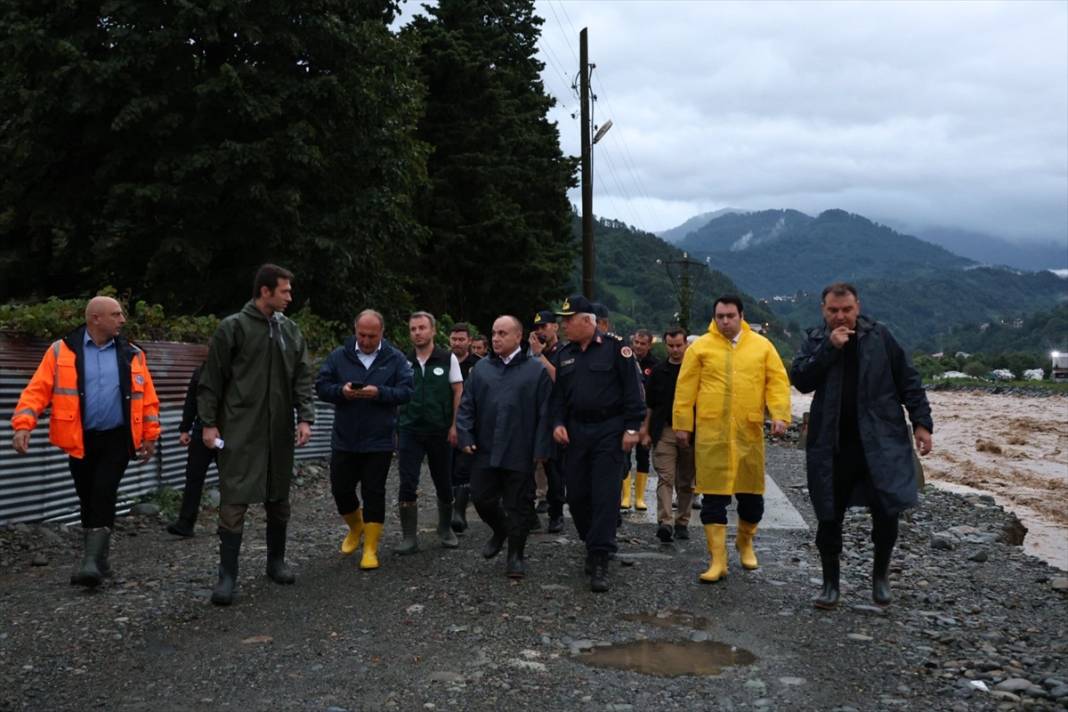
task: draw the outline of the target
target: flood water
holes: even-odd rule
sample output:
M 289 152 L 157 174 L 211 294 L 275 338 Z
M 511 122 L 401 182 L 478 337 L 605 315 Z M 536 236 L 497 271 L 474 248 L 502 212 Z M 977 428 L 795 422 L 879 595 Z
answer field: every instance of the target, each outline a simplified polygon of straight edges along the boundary
M 717 676 L 726 668 L 753 664 L 757 658 L 749 651 L 716 641 L 688 641 L 641 640 L 596 648 L 588 653 L 577 656 L 575 660 L 591 666 L 631 671 L 649 675 L 664 677 L 691 676 Z

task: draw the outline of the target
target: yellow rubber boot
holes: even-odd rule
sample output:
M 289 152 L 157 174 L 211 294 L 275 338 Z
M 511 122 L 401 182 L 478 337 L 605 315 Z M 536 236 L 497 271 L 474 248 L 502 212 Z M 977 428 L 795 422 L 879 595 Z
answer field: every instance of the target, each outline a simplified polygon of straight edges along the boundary
M 340 549 L 341 553 L 347 555 L 354 553 L 359 546 L 359 542 L 364 529 L 362 508 L 348 514 L 342 515 L 344 520 L 349 527 L 349 531 L 342 543 Z
M 638 471 L 635 476 L 635 508 L 640 511 L 648 510 L 644 497 L 648 477 L 648 473 Z
M 746 569 L 750 570 L 754 570 L 758 568 L 758 563 L 753 546 L 755 535 L 757 531 L 757 524 L 739 520 L 737 529 L 736 548 L 738 552 L 742 566 Z
M 361 570 L 370 570 L 379 568 L 379 560 L 377 556 L 377 549 L 383 529 L 383 523 L 368 522 L 364 526 L 364 542 L 362 555 L 360 566 Z
M 701 583 L 714 583 L 727 576 L 726 524 L 706 524 L 704 526 L 710 558 L 709 568 L 698 577 Z
M 620 504 L 620 509 L 630 510 L 631 506 L 631 494 L 632 476 L 628 473 L 627 477 L 623 480 Z

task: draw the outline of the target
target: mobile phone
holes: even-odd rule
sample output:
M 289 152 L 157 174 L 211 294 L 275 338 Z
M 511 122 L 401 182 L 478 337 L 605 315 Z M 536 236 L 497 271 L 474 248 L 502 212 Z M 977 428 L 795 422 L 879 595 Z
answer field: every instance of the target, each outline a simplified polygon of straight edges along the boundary
M 537 333 L 536 336 L 537 340 L 543 344 L 547 343 L 547 337 L 546 335 L 541 333 Z
M 365 385 L 364 383 L 360 382 L 350 382 L 349 386 L 350 386 L 351 389 L 356 390 L 362 389 Z

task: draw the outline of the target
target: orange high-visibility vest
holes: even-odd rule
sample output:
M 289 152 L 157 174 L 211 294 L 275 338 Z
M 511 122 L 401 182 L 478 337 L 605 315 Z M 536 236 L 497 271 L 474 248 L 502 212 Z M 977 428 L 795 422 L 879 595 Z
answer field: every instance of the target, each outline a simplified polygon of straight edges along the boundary
M 14 430 L 33 430 L 39 417 L 50 404 L 52 409 L 49 430 L 49 441 L 76 459 L 82 459 L 85 454 L 76 355 L 61 338 L 50 346 L 26 388 L 22 392 L 11 421 Z M 137 450 L 145 440 L 155 441 L 160 437 L 159 403 L 143 351 L 132 344 L 127 344 L 135 354 L 130 363 L 130 381 L 128 385 L 129 423 L 132 447 Z

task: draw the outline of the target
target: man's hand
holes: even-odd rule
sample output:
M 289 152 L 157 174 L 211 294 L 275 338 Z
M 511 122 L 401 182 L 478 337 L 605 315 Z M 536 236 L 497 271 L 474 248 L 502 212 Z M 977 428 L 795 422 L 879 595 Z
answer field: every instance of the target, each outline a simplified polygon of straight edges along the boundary
M 311 438 L 311 426 L 308 422 L 302 421 L 297 424 L 295 441 L 296 447 L 301 447 L 307 444 Z
M 537 338 L 537 334 L 535 332 L 531 332 L 528 338 L 529 350 L 531 357 L 540 357 L 544 348 L 544 344 Z
M 631 432 L 624 431 L 622 442 L 622 450 L 629 453 L 633 448 L 641 440 L 638 432 L 629 433 Z
M 12 444 L 16 452 L 20 454 L 27 454 L 29 446 L 31 430 L 19 430 L 14 433 Z
M 373 399 L 377 397 L 379 393 L 378 387 L 374 385 L 365 385 L 364 387 L 355 391 L 355 397 L 359 399 Z
M 648 431 L 643 427 L 639 432 L 639 442 L 643 447 L 648 448 L 651 446 L 652 442 L 651 436 Z
M 205 446 L 209 449 L 215 449 L 215 440 L 219 438 L 219 431 L 217 427 L 204 426 L 202 433 L 202 439 Z
M 850 336 L 856 332 L 850 329 L 846 326 L 841 326 L 834 329 L 831 333 L 829 338 L 833 347 L 837 349 L 842 349 L 848 341 Z
M 932 434 L 925 428 L 921 426 L 914 427 L 914 435 L 916 447 L 920 455 L 924 456 L 930 453 L 933 447 Z
M 676 444 L 680 447 L 686 448 L 690 446 L 691 436 L 690 431 L 685 431 L 675 430 Z
M 787 427 L 785 421 L 772 419 L 771 424 L 771 433 L 772 437 L 781 437 L 785 435 Z
M 456 447 L 458 443 L 458 434 L 456 426 L 452 425 L 449 429 L 447 439 L 449 443 L 452 447 Z
M 553 433 L 553 437 L 556 442 L 561 445 L 566 446 L 569 444 L 569 436 L 566 427 L 561 425 L 554 428 Z
M 137 452 L 139 463 L 143 464 L 149 461 L 154 456 L 156 449 L 156 441 L 152 440 L 147 440 L 142 443 L 142 447 Z
M 477 448 L 474 444 L 469 446 L 465 446 L 462 450 L 465 454 L 472 455 L 474 454 Z
M 348 400 L 352 400 L 358 397 L 359 389 L 354 389 L 351 383 L 345 383 L 342 388 L 342 394 L 344 398 Z
M 192 439 L 190 433 L 184 432 L 179 434 L 179 444 L 186 448 L 190 444 Z

